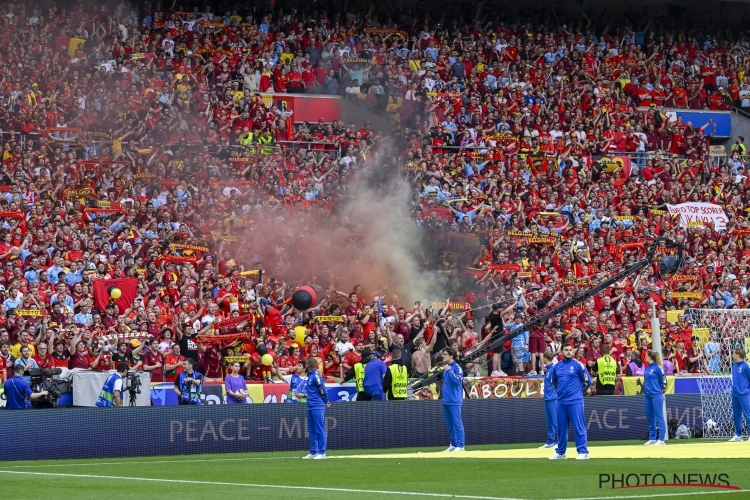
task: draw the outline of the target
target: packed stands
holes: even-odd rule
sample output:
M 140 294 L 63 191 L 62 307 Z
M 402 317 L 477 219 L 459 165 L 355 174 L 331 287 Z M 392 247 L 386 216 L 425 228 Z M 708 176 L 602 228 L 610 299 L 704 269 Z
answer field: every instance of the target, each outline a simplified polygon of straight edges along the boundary
M 708 157 L 716 125 L 684 123 L 666 109 L 719 110 L 750 106 L 745 40 L 689 32 L 622 25 L 613 29 L 586 18 L 580 23 L 492 20 L 476 23 L 400 23 L 374 12 L 329 16 L 310 11 L 255 14 L 231 9 L 226 14 L 82 4 L 73 8 L 9 5 L 0 19 L 2 169 L 0 173 L 0 262 L 0 352 L 7 377 L 26 343 L 38 365 L 108 371 L 119 360 L 151 372 L 152 381 L 173 380 L 180 356 L 193 357 L 208 378 L 223 378 L 226 356 L 254 355 L 242 370 L 250 379 L 295 374 L 304 356 L 317 356 L 327 376 L 340 378 L 356 363 L 363 347 L 378 348 L 385 361 L 396 348 L 408 353 L 411 373 L 423 375 L 449 343 L 465 349 L 490 336 L 493 322 L 502 316 L 506 327 L 526 320 L 636 259 L 657 235 L 684 242 L 689 259 L 677 278 L 662 281 L 651 267 L 507 346 L 470 374 L 537 374 L 542 351 L 571 342 L 584 365 L 597 359 L 601 342 L 610 344 L 626 376 L 631 358 L 642 357 L 650 344 L 649 307 L 654 302 L 667 329 L 666 350 L 678 373 L 696 371 L 703 352 L 693 350 L 689 321 L 679 311 L 692 307 L 743 307 L 748 290 L 748 242 L 746 148 L 740 137 L 726 162 Z M 354 281 L 304 260 L 306 253 L 323 244 L 320 228 L 339 238 L 325 243 L 359 253 L 379 239 L 350 212 L 353 199 L 366 203 L 381 196 L 385 176 L 405 187 L 404 219 L 387 227 L 421 243 L 415 272 L 437 275 L 433 289 L 403 289 L 372 279 L 366 292 Z M 296 122 L 280 94 L 345 95 L 365 102 L 393 119 L 392 129 L 375 131 L 368 122 Z M 289 295 L 303 283 L 316 287 L 321 301 L 314 310 L 302 313 L 289 306 Z M 124 305 L 96 292 L 96 281 L 135 278 Z M 721 209 L 711 219 L 674 217 L 666 205 L 709 203 Z M 271 373 L 260 363 L 255 342 L 266 343 L 276 358 Z

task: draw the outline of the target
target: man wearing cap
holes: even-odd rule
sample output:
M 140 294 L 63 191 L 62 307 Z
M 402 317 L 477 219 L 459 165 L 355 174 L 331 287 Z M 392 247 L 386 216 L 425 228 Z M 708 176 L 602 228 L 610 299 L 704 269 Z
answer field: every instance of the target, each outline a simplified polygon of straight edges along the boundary
M 31 400 L 46 396 L 48 391 L 42 391 L 37 393 L 33 393 L 28 382 L 23 378 L 24 367 L 21 363 L 14 366 L 14 376 L 8 379 L 4 385 L 4 392 L 6 399 L 6 403 L 5 407 L 7 410 L 20 409 L 25 409 L 31 405 Z
M 367 361 L 364 371 L 363 388 L 365 395 L 365 400 L 384 401 L 385 397 L 383 390 L 383 379 L 387 370 L 385 363 L 379 359 L 376 351 L 370 353 L 369 361 Z

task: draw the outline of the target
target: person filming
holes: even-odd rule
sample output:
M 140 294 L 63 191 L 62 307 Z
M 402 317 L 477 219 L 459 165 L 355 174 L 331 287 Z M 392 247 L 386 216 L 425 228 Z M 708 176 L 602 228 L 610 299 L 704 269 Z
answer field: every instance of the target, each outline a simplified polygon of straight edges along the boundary
M 23 375 L 26 368 L 24 364 L 16 364 L 14 367 L 14 376 L 8 379 L 4 385 L 4 393 L 6 397 L 6 409 L 25 409 L 31 405 L 31 400 L 46 396 L 48 391 L 42 391 L 37 393 L 33 393 L 28 382 L 24 379 Z
M 183 362 L 183 372 L 180 373 L 174 383 L 174 392 L 178 395 L 179 405 L 201 405 L 201 392 L 203 380 L 203 375 L 194 370 L 195 361 L 191 358 L 186 358 Z
M 96 401 L 96 406 L 101 407 L 118 407 L 122 406 L 122 398 L 123 380 L 127 375 L 129 368 L 128 363 L 122 362 L 117 365 L 117 371 L 109 376 L 105 382 Z

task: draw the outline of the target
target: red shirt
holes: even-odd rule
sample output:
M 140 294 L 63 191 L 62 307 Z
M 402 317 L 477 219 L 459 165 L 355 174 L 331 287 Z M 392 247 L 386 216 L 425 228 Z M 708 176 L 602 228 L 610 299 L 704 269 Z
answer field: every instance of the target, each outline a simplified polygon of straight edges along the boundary
M 70 355 L 68 351 L 64 350 L 62 354 L 58 354 L 57 352 L 53 352 L 51 356 L 52 358 L 52 367 L 57 368 L 68 368 L 69 365 Z
M 172 353 L 167 355 L 167 356 L 164 362 L 165 365 L 173 365 L 177 363 L 185 360 L 185 356 L 179 356 L 179 358 Z M 174 375 L 167 375 L 166 367 L 164 373 L 166 382 L 174 382 L 179 374 L 183 372 L 183 368 L 181 364 L 176 367 Z
M 70 356 L 69 363 L 69 369 L 81 368 L 82 369 L 89 369 L 89 364 L 90 362 L 87 354 L 74 353 Z
M 148 351 L 143 356 L 143 364 L 151 366 L 158 365 L 158 366 L 150 371 L 151 375 L 151 382 L 164 382 L 164 371 L 163 367 L 164 361 L 164 356 L 159 352 L 152 352 Z
M 343 363 L 351 367 L 352 367 L 357 363 L 361 361 L 361 354 L 362 353 L 358 354 L 357 353 L 353 351 L 349 353 L 344 357 Z
M 39 368 L 44 369 L 49 369 L 53 367 L 53 359 L 52 355 L 48 355 L 43 359 L 37 354 L 31 357 L 34 359 L 39 367 Z

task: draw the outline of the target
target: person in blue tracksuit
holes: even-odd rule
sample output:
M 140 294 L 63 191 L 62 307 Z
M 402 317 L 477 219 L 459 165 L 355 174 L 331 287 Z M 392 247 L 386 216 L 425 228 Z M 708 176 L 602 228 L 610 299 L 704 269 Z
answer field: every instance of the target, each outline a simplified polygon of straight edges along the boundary
M 554 365 L 551 376 L 551 384 L 557 391 L 558 396 L 557 403 L 558 443 L 555 455 L 549 458 L 553 460 L 565 459 L 568 441 L 568 425 L 572 422 L 574 429 L 575 442 L 578 453 L 577 460 L 588 460 L 587 437 L 584 413 L 583 395 L 592 384 L 591 378 L 583 365 L 573 358 L 573 346 L 565 345 L 562 349 L 563 360 Z
M 543 359 L 546 369 L 544 379 L 544 394 L 545 414 L 548 432 L 548 436 L 545 444 L 539 447 L 540 449 L 553 448 L 557 440 L 558 435 L 557 414 L 557 400 L 558 396 L 557 391 L 552 385 L 551 380 L 554 366 L 552 363 L 555 357 L 553 353 L 548 351 L 544 353 Z
M 663 410 L 664 406 L 664 394 L 667 382 L 662 366 L 661 357 L 659 353 L 650 349 L 647 353 L 647 360 L 648 364 L 644 373 L 644 395 L 645 409 L 648 421 L 649 439 L 644 445 L 665 445 L 664 441 L 666 434 L 666 423 Z
M 331 406 L 327 399 L 327 395 L 324 381 L 317 369 L 317 360 L 311 357 L 306 360 L 305 367 L 307 374 L 307 383 L 305 387 L 305 394 L 298 394 L 297 397 L 305 397 L 307 401 L 307 418 L 308 432 L 310 440 L 310 452 L 302 459 L 325 459 L 327 440 L 325 424 L 325 408 Z
M 446 452 L 465 452 L 465 436 L 461 413 L 464 393 L 463 390 L 463 371 L 456 361 L 458 356 L 457 352 L 454 348 L 448 347 L 443 352 L 444 370 L 443 374 L 442 397 L 445 418 L 450 437 L 450 445 Z
M 733 353 L 732 376 L 732 407 L 735 424 L 735 435 L 730 440 L 730 442 L 742 441 L 743 425 L 742 419 L 744 415 L 746 425 L 750 428 L 750 368 L 745 360 L 746 358 L 746 351 L 741 348 L 736 348 Z

